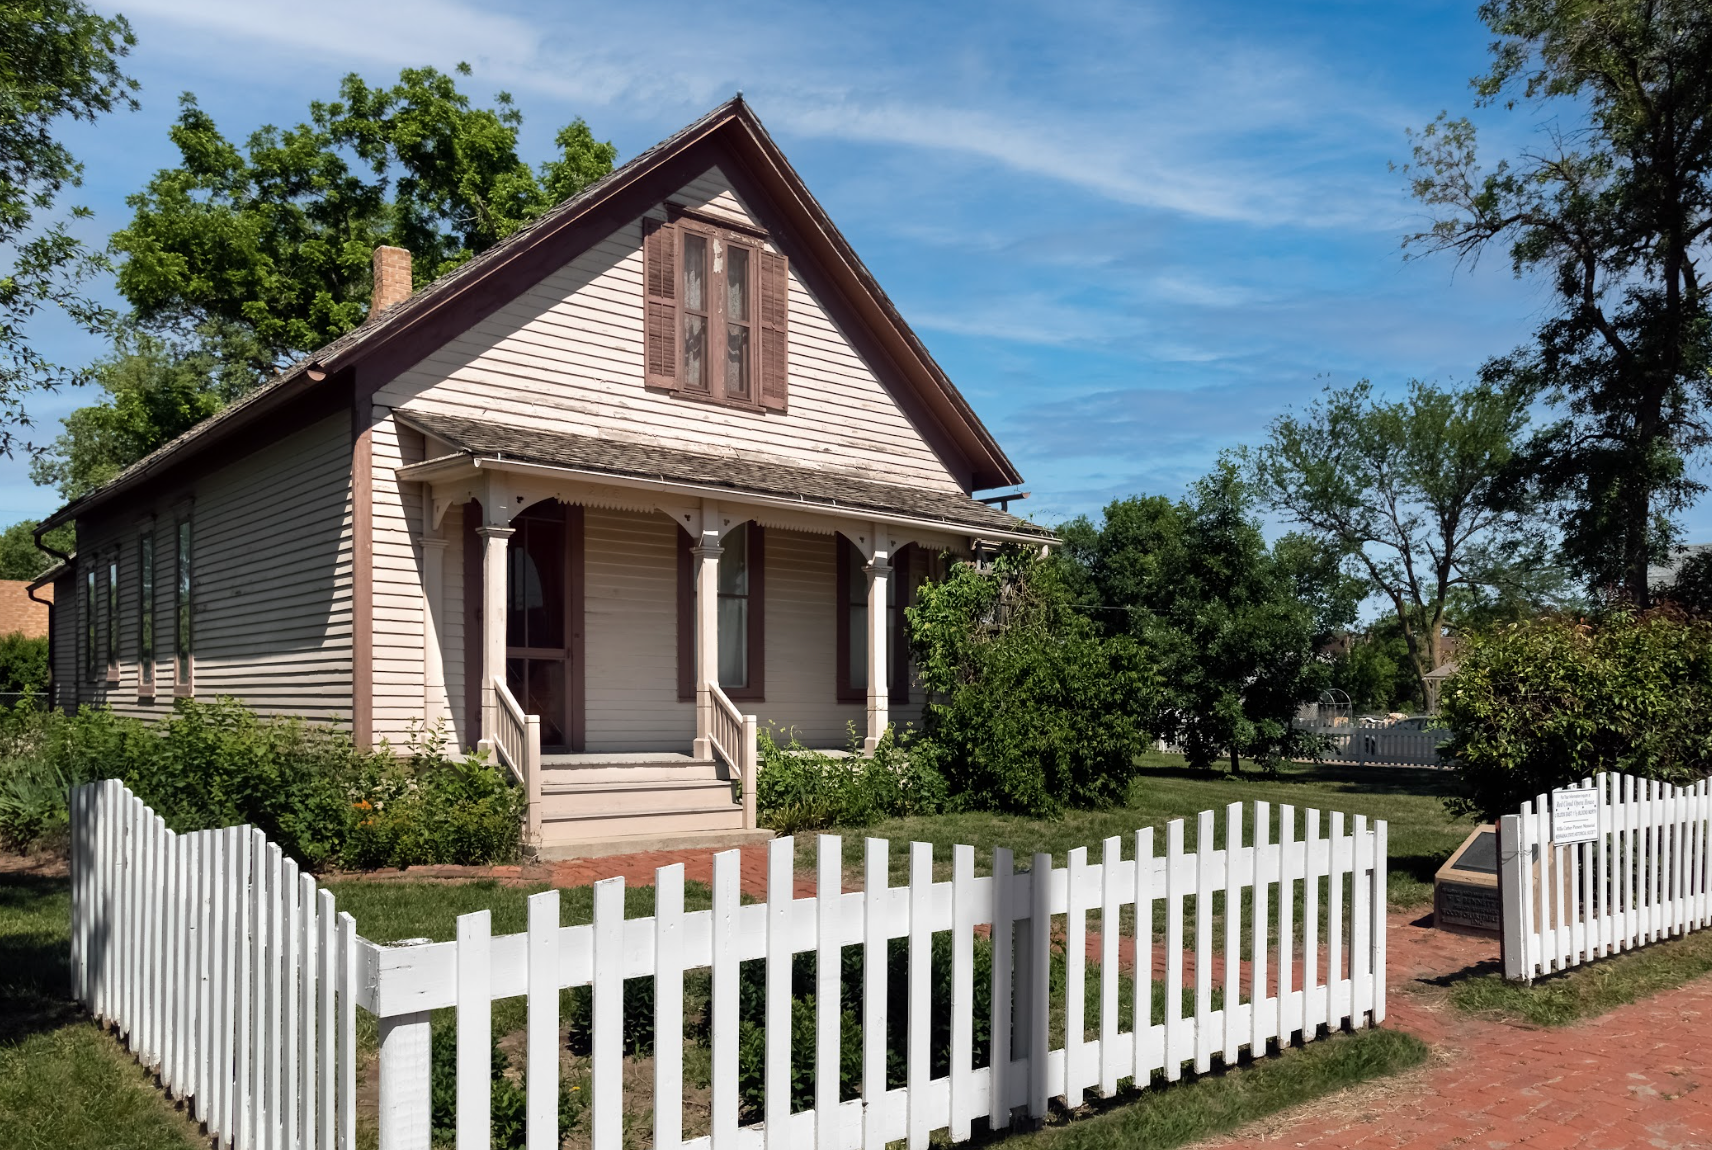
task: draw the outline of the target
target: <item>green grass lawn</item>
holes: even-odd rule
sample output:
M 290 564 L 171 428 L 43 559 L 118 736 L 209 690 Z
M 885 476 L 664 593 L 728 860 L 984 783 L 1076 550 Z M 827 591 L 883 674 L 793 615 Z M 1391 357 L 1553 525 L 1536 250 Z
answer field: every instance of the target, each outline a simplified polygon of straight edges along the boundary
M 874 837 L 890 839 L 893 882 L 901 883 L 907 878 L 909 841 L 923 841 L 935 846 L 937 877 L 949 876 L 951 848 L 959 843 L 976 847 L 976 873 L 989 873 L 993 846 L 1010 847 L 1021 865 L 1035 851 L 1049 852 L 1061 867 L 1070 849 L 1087 846 L 1091 861 L 1098 861 L 1101 841 L 1113 835 L 1123 838 L 1125 858 L 1131 855 L 1135 830 L 1155 827 L 1155 851 L 1163 855 L 1165 823 L 1176 818 L 1186 819 L 1185 849 L 1195 848 L 1195 817 L 1203 810 L 1217 811 L 1216 834 L 1222 846 L 1225 807 L 1232 802 L 1264 801 L 1273 805 L 1273 841 L 1277 841 L 1277 806 L 1295 805 L 1298 838 L 1303 834 L 1304 808 L 1387 819 L 1389 840 L 1388 898 L 1393 909 L 1411 909 L 1431 904 L 1433 874 L 1473 827 L 1472 821 L 1451 819 L 1441 800 L 1455 791 L 1452 773 L 1428 768 L 1288 764 L 1275 779 L 1266 779 L 1250 764 L 1242 776 L 1187 770 L 1180 756 L 1149 753 L 1126 806 L 1094 811 L 1069 811 L 1059 820 L 1040 820 L 1002 814 L 974 813 L 895 819 L 843 832 L 846 875 L 861 873 L 860 838 Z M 812 836 L 804 836 L 798 848 L 798 866 L 813 866 Z M 1329 820 L 1322 819 L 1321 835 L 1329 834 Z
M 1712 931 L 1697 931 L 1676 939 L 1655 943 L 1537 980 L 1531 985 L 1507 981 L 1497 972 L 1453 983 L 1449 999 L 1456 1008 L 1476 1015 L 1543 1026 L 1564 1026 L 1685 984 L 1712 971 Z

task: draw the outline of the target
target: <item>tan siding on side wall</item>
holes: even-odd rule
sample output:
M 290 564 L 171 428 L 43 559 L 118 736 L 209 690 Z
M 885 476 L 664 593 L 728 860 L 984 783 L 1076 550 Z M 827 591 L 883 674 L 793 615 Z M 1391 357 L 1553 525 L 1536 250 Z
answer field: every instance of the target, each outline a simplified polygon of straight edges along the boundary
M 694 705 L 677 700 L 677 617 L 676 576 L 678 527 L 663 514 L 644 514 L 585 508 L 585 749 L 590 752 L 688 752 L 694 735 Z
M 120 683 L 114 690 L 85 677 L 79 684 L 81 701 L 108 701 L 120 713 L 158 716 L 171 708 L 175 556 L 174 529 L 180 511 L 188 511 L 193 523 L 195 690 L 201 700 L 229 694 L 264 713 L 349 722 L 351 693 L 349 419 L 341 413 L 289 435 L 178 490 L 104 520 L 78 523 L 80 542 L 104 577 L 107 556 L 117 547 L 121 556 Z M 156 699 L 151 703 L 138 701 L 138 538 L 151 514 L 155 544 Z

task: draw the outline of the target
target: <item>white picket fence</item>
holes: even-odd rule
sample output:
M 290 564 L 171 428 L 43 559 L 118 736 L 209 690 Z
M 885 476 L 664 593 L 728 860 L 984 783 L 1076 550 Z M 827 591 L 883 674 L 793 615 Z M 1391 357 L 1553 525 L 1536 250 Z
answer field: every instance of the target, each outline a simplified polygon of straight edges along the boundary
M 806 1147 L 879 1150 L 898 1139 L 919 1150 L 940 1127 L 962 1141 L 978 1116 L 1007 1127 L 1016 1108 L 1043 1116 L 1052 1097 L 1077 1106 L 1090 1088 L 1109 1098 L 1124 1077 L 1179 1079 L 1185 1061 L 1202 1071 L 1248 1047 L 1262 1057 L 1271 1039 L 1314 1038 L 1317 1027 L 1378 1023 L 1385 1009 L 1386 824 L 1333 814 L 1322 838 L 1320 812 L 1308 809 L 1301 839 L 1292 807 L 1280 807 L 1278 842 L 1270 842 L 1270 811 L 1257 802 L 1245 836 L 1242 804 L 1228 807 L 1224 847 L 1215 847 L 1215 813 L 1199 815 L 1195 853 L 1185 852 L 1183 821 L 1167 824 L 1164 855 L 1156 855 L 1152 829 L 1136 833 L 1132 858 L 1122 859 L 1119 838 L 1106 839 L 1097 864 L 1078 848 L 1059 869 L 1042 853 L 1020 874 L 1008 849 L 994 850 L 992 876 L 976 877 L 972 847 L 954 847 L 950 881 L 933 881 L 933 847 L 912 843 L 907 886 L 891 887 L 887 841 L 866 840 L 863 891 L 843 891 L 841 840 L 819 837 L 816 895 L 794 898 L 794 842 L 771 843 L 766 903 L 741 905 L 737 851 L 715 856 L 711 910 L 685 913 L 682 865 L 657 870 L 655 915 L 626 920 L 622 878 L 595 884 L 593 925 L 561 927 L 555 890 L 529 899 L 527 933 L 491 938 L 488 912 L 460 916 L 456 941 L 410 947 L 362 947 L 364 1006 L 381 1017 L 380 1142 L 383 1150 L 423 1150 L 430 1139 L 430 1009 L 457 1008 L 458 1146 L 488 1145 L 491 1000 L 527 994 L 528 1146 L 557 1147 L 561 987 L 592 986 L 592 1146 L 614 1150 L 623 1143 L 622 986 L 626 978 L 652 977 L 654 985 L 653 1139 L 656 1150 Z M 711 967 L 711 1134 L 683 1138 L 684 974 Z M 764 1121 L 740 1126 L 738 1036 L 739 962 L 759 959 L 765 967 Z M 799 951 L 817 954 L 814 1107 L 791 1112 L 791 965 Z M 840 948 L 864 948 L 862 1097 L 840 1100 Z M 908 1029 L 905 1085 L 886 1088 L 887 943 L 908 939 Z M 930 1076 L 931 938 L 951 931 L 950 1071 Z M 1163 910 L 1164 1024 L 1151 1024 L 1153 979 L 1134 978 L 1134 1030 L 1119 1032 L 1120 943 L 1134 945 L 1137 972 L 1153 970 L 1155 914 Z M 993 943 L 989 1067 L 973 1066 L 974 942 L 984 926 Z M 1064 1044 L 1049 1050 L 1051 916 L 1062 915 Z M 1085 1002 L 1088 912 L 1101 911 L 1099 1002 Z M 1224 899 L 1222 1008 L 1215 1009 L 1214 903 Z M 1193 1011 L 1184 1013 L 1186 904 L 1193 899 Z M 1124 907 L 1140 907 L 1127 940 L 1117 927 Z M 1244 892 L 1252 896 L 1249 947 L 1242 948 Z M 1096 1012 L 1098 1038 L 1084 1039 L 1088 1010 Z M 1327 926 L 1321 950 L 1322 878 Z
M 1712 870 L 1712 785 L 1704 779 L 1688 789 L 1634 776 L 1602 774 L 1581 781 L 1580 788 L 1596 791 L 1597 833 L 1591 842 L 1554 843 L 1550 797 L 1543 794 L 1499 821 L 1499 858 L 1505 975 L 1510 979 L 1527 980 L 1704 927 L 1712 920 Z
M 257 829 L 241 826 L 178 835 L 116 779 L 79 786 L 71 793 L 72 992 L 95 1017 L 116 1028 L 131 1051 L 206 1128 L 217 1144 L 238 1148 L 354 1149 L 356 1104 L 355 983 L 359 947 L 354 920 Z
M 1323 761 L 1388 765 L 1446 766 L 1445 761 L 1438 755 L 1438 748 L 1452 736 L 1447 729 L 1421 729 L 1413 727 L 1321 727 L 1302 724 L 1299 728 L 1329 739 L 1330 745 L 1322 756 Z
M 73 792 L 73 988 L 223 1143 L 239 1148 L 354 1147 L 356 1131 L 355 1006 L 379 1016 L 378 1133 L 380 1150 L 428 1150 L 432 1133 L 430 1010 L 456 1008 L 456 1139 L 460 1149 L 490 1145 L 492 1001 L 526 995 L 527 1146 L 559 1147 L 560 989 L 592 986 L 591 1145 L 597 1150 L 625 1146 L 623 980 L 654 981 L 653 1146 L 661 1150 L 812 1147 L 877 1150 L 898 1139 L 919 1150 L 939 1128 L 966 1140 L 977 1117 L 1006 1128 L 1017 1110 L 1041 1117 L 1054 1097 L 1076 1107 L 1090 1089 L 1110 1098 L 1123 1078 L 1179 1080 L 1185 1063 L 1199 1071 L 1333 1028 L 1378 1024 L 1385 1017 L 1386 823 L 1309 810 L 1270 810 L 1267 803 L 1227 807 L 1219 846 L 1214 811 L 1199 814 L 1193 853 L 1185 849 L 1185 821 L 1169 822 L 1161 855 L 1152 829 L 1137 832 L 1128 860 L 1117 837 L 1104 841 L 1098 863 L 1079 847 L 1060 869 L 1043 853 L 1019 873 L 1009 849 L 994 850 L 992 875 L 976 877 L 972 847 L 953 847 L 949 881 L 934 881 L 932 846 L 911 844 L 907 885 L 891 886 L 887 841 L 865 841 L 863 890 L 844 891 L 841 840 L 819 836 L 815 895 L 794 897 L 794 841 L 770 843 L 767 901 L 742 905 L 738 851 L 715 855 L 710 910 L 686 912 L 683 865 L 657 869 L 654 915 L 627 920 L 622 878 L 595 884 L 593 924 L 562 928 L 557 890 L 530 897 L 526 933 L 491 937 L 489 911 L 459 916 L 455 942 L 380 946 L 356 936 L 354 922 L 255 829 L 242 827 L 177 836 L 121 785 L 109 780 Z M 684 1138 L 685 974 L 711 968 L 711 1133 Z M 766 966 L 762 1121 L 743 1124 L 739 1086 L 739 964 L 752 959 Z M 816 953 L 813 1107 L 792 1112 L 792 956 Z M 841 1099 L 841 949 L 863 948 L 861 1097 Z M 887 1084 L 888 943 L 907 938 L 906 1082 Z M 934 1078 L 929 1021 L 934 1011 L 931 948 L 935 934 L 950 931 L 949 1074 Z M 992 941 L 988 1066 L 974 1065 L 976 935 Z M 1098 994 L 1086 991 L 1090 911 L 1098 911 Z M 1120 969 L 1132 970 L 1133 1028 L 1120 1030 Z M 1054 1014 L 1063 1019 L 1061 1046 L 1052 1047 Z M 1054 1000 L 1054 951 L 1065 972 Z M 1151 1023 L 1157 994 L 1164 1022 Z

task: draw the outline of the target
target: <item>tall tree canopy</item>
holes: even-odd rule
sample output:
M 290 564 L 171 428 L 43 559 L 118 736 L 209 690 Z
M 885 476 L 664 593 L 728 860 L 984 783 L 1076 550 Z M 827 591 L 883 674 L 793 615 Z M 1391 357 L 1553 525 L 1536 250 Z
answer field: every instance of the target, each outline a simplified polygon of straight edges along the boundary
M 557 131 L 554 157 L 533 169 L 516 154 L 522 115 L 505 92 L 488 108 L 475 106 L 451 76 L 423 67 L 404 70 L 392 87 L 372 87 L 355 74 L 343 79 L 337 101 L 311 103 L 308 120 L 286 130 L 263 126 L 241 146 L 230 142 L 188 93 L 170 135 L 182 162 L 158 173 L 129 201 L 134 217 L 112 240 L 120 293 L 133 309 L 113 355 L 96 364 L 95 375 L 109 394 L 101 403 L 73 412 L 49 456 L 35 462 L 33 476 L 74 499 L 247 391 L 280 366 L 358 326 L 368 316 L 373 248 L 386 243 L 410 249 L 418 286 L 481 252 L 610 171 L 617 149 L 597 140 L 580 118 Z
M 416 281 L 423 284 L 479 253 L 609 171 L 617 150 L 595 140 L 581 119 L 561 128 L 555 139 L 558 154 L 533 171 L 516 153 L 521 114 L 507 93 L 497 94 L 492 108 L 475 107 L 450 75 L 422 67 L 404 70 L 391 88 L 371 87 L 355 74 L 344 77 L 337 101 L 311 103 L 309 120 L 283 131 L 268 125 L 252 133 L 242 148 L 228 141 L 188 93 L 170 134 L 183 162 L 157 173 L 143 191 L 129 198 L 134 219 L 112 239 L 121 260 L 118 287 L 144 327 L 192 332 L 212 320 L 252 330 L 263 370 L 323 345 L 363 322 L 370 302 L 372 250 L 385 243 L 412 251 Z
M 1293 749 L 1290 723 L 1301 703 L 1317 697 L 1327 669 L 1315 656 L 1320 639 L 1355 616 L 1357 593 L 1338 570 L 1338 553 L 1303 535 L 1287 536 L 1269 549 L 1248 509 L 1246 493 L 1234 469 L 1221 466 L 1179 503 L 1159 496 L 1122 499 L 1108 506 L 1099 525 L 1081 517 L 1060 529 L 1065 544 L 1059 558 L 1066 583 L 1108 634 L 1133 636 L 1160 674 L 1159 703 L 1150 725 L 1162 737 L 1182 745 L 1191 764 L 1204 768 L 1220 757 L 1246 755 L 1271 763 Z
M 1592 586 L 1618 588 L 1638 606 L 1648 603 L 1647 566 L 1663 557 L 1673 536 L 1672 516 L 1704 489 L 1685 465 L 1712 442 L 1705 406 L 1712 397 L 1712 325 L 1703 268 L 1712 228 L 1712 8 L 1701 0 L 1486 0 L 1479 15 L 1495 35 L 1491 71 L 1475 80 L 1476 102 L 1550 112 L 1538 147 L 1483 169 L 1470 121 L 1443 116 L 1418 136 L 1411 173 L 1414 194 L 1436 212 L 1432 225 L 1405 244 L 1473 259 L 1495 244 L 1504 244 L 1516 275 L 1537 275 L 1552 288 L 1557 304 L 1530 344 L 1486 366 L 1487 379 L 1523 386 L 1553 403 L 1561 418 L 1538 433 L 1518 474 L 1566 508 L 1564 551 Z
M 50 362 L 28 339 L 28 321 L 45 308 L 59 308 L 80 326 L 99 333 L 111 317 L 82 290 L 87 277 L 103 265 L 99 254 L 89 252 L 68 228 L 68 220 L 55 214 L 61 192 L 80 183 L 82 167 L 56 133 L 67 120 L 91 121 L 117 108 L 134 108 L 136 83 L 122 72 L 120 62 L 135 42 L 129 25 L 122 17 L 104 18 L 76 0 L 3 0 L 0 4 L 0 450 L 10 454 L 15 427 L 29 423 L 25 400 L 31 389 L 50 388 L 80 379 L 78 370 Z M 87 209 L 72 207 L 65 215 L 76 218 L 88 217 Z
M 1414 380 L 1404 398 L 1390 402 L 1376 396 L 1366 380 L 1346 389 L 1329 389 L 1305 411 L 1275 418 L 1265 444 L 1237 452 L 1261 497 L 1271 508 L 1344 557 L 1374 592 L 1387 600 L 1401 629 L 1418 680 L 1440 664 L 1447 613 L 1464 591 L 1488 593 L 1539 580 L 1546 570 L 1544 541 L 1523 508 L 1508 500 L 1501 484 L 1526 423 L 1526 399 L 1519 391 L 1480 383 L 1457 392 Z

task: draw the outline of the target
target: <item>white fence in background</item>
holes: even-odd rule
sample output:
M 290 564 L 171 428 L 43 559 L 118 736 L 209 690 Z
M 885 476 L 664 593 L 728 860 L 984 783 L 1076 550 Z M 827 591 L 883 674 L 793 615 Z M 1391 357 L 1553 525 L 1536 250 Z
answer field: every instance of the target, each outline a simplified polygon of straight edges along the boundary
M 1709 861 L 1712 857 L 1712 788 L 1705 779 L 1686 789 L 1653 780 L 1601 773 L 1574 788 L 1592 791 L 1595 824 L 1590 841 L 1554 842 L 1551 797 L 1542 794 L 1499 822 L 1499 847 L 1505 974 L 1510 979 L 1527 980 L 1704 927 L 1712 920 Z
M 992 876 L 975 876 L 973 848 L 953 847 L 950 880 L 934 881 L 932 846 L 911 844 L 907 885 L 890 885 L 888 842 L 865 841 L 863 890 L 844 891 L 840 839 L 819 837 L 815 895 L 794 897 L 794 841 L 770 843 L 767 901 L 741 904 L 738 851 L 715 855 L 711 909 L 686 913 L 682 865 L 657 869 L 654 916 L 626 920 L 622 878 L 595 884 L 593 924 L 561 927 L 558 891 L 530 898 L 527 933 L 491 937 L 489 911 L 459 916 L 455 942 L 383 947 L 356 937 L 353 919 L 250 827 L 177 836 L 116 781 L 74 791 L 73 975 L 77 997 L 121 1029 L 130 1047 L 225 1145 L 351 1150 L 355 1140 L 355 1005 L 380 1016 L 378 1143 L 383 1150 L 427 1150 L 431 1139 L 430 1010 L 456 1009 L 457 1146 L 487 1147 L 491 1131 L 492 1001 L 526 995 L 527 1145 L 540 1150 L 559 1146 L 560 988 L 593 986 L 590 1125 L 594 1150 L 624 1146 L 623 980 L 654 980 L 653 1146 L 661 1150 L 798 1147 L 879 1150 L 896 1139 L 921 1150 L 936 1129 L 966 1140 L 977 1117 L 1006 1128 L 1017 1110 L 1041 1117 L 1054 1097 L 1076 1107 L 1090 1089 L 1111 1097 L 1121 1079 L 1180 1078 L 1186 1062 L 1198 1071 L 1332 1028 L 1377 1024 L 1385 1018 L 1386 823 L 1309 810 L 1278 808 L 1229 806 L 1219 846 L 1214 811 L 1198 816 L 1194 852 L 1186 851 L 1183 819 L 1168 823 L 1160 855 L 1151 828 L 1137 833 L 1128 860 L 1117 837 L 1104 841 L 1098 863 L 1079 847 L 1059 869 L 1042 853 L 1019 873 L 1009 850 L 994 850 Z M 684 975 L 711 967 L 711 1134 L 684 1138 Z M 764 961 L 763 1121 L 742 1125 L 739 1085 L 739 963 Z M 813 1108 L 792 1112 L 792 955 L 816 953 Z M 862 1096 L 841 1099 L 841 949 L 862 947 Z M 887 1085 L 888 944 L 907 939 L 905 1083 Z M 975 1067 L 975 946 L 983 927 L 992 941 L 988 1066 Z M 934 1077 L 929 1023 L 936 1005 L 949 1011 L 949 1074 Z M 950 1002 L 933 1002 L 932 941 L 950 932 Z M 1133 1028 L 1120 1030 L 1120 971 L 1132 970 Z M 1098 992 L 1087 1001 L 1088 952 L 1098 955 Z M 1064 1019 L 1062 1045 L 1052 1047 L 1054 1014 Z M 1065 974 L 1052 991 L 1055 950 Z M 1089 911 L 1101 912 L 1091 947 Z M 1157 994 L 1164 1022 L 1151 1023 Z
M 1445 762 L 1438 754 L 1438 747 L 1451 738 L 1449 729 L 1428 729 L 1392 727 L 1304 726 L 1298 728 L 1330 740 L 1331 746 L 1322 756 L 1324 761 L 1389 765 L 1411 765 L 1444 766 Z
M 1106 840 L 1097 864 L 1078 848 L 1059 869 L 1042 853 L 1020 874 L 1008 849 L 994 851 L 992 877 L 976 877 L 972 847 L 953 848 L 951 880 L 934 882 L 932 846 L 912 843 L 907 886 L 890 886 L 887 842 L 866 840 L 863 891 L 843 891 L 841 840 L 819 837 L 815 896 L 795 898 L 793 840 L 770 844 L 767 902 L 741 905 L 737 851 L 715 856 L 711 910 L 685 913 L 682 865 L 657 870 L 655 916 L 625 920 L 622 878 L 595 884 L 593 925 L 560 927 L 557 891 L 531 897 L 527 933 L 491 938 L 487 911 L 459 917 L 457 941 L 404 948 L 363 947 L 365 1006 L 381 1016 L 381 1147 L 414 1150 L 430 1145 L 429 1010 L 457 1009 L 458 1146 L 488 1145 L 491 1001 L 527 994 L 528 1146 L 557 1147 L 560 988 L 592 985 L 592 1146 L 616 1150 L 623 1140 L 622 986 L 627 977 L 654 979 L 654 1148 L 704 1150 L 741 1146 L 881 1149 L 894 1139 L 920 1150 L 941 1127 L 962 1141 L 978 1116 L 1007 1127 L 1014 1108 L 1043 1116 L 1052 1097 L 1077 1106 L 1090 1088 L 1109 1098 L 1124 1077 L 1179 1079 L 1185 1061 L 1205 1072 L 1215 1057 L 1234 1062 L 1242 1046 L 1264 1056 L 1269 1040 L 1312 1039 L 1318 1026 L 1364 1025 L 1384 1019 L 1386 825 L 1334 814 L 1322 838 L 1320 811 L 1308 810 L 1300 839 L 1293 809 L 1280 807 L 1278 842 L 1270 841 L 1270 811 L 1255 803 L 1246 846 L 1241 803 L 1226 811 L 1224 847 L 1216 847 L 1214 812 L 1199 815 L 1195 853 L 1185 852 L 1183 821 L 1169 823 L 1161 857 L 1151 829 L 1138 832 L 1128 860 L 1117 837 Z M 684 1139 L 682 1034 L 684 974 L 712 967 L 712 1134 Z M 739 962 L 765 961 L 764 1121 L 740 1126 L 738 1079 Z M 796 952 L 817 954 L 814 1107 L 791 1112 L 791 966 Z M 840 1100 L 840 950 L 858 944 L 864 952 L 862 1097 Z M 908 1029 L 905 1085 L 886 1088 L 887 943 L 908 939 Z M 950 1074 L 930 1076 L 931 942 L 951 931 Z M 1119 1031 L 1120 944 L 1133 945 L 1136 971 L 1152 972 L 1159 912 L 1163 912 L 1163 1024 L 1151 1025 L 1153 979 L 1134 978 L 1134 1030 Z M 989 1067 L 974 1067 L 974 942 L 985 925 L 993 944 Z M 1098 1002 L 1085 1002 L 1089 911 L 1100 911 Z M 1050 955 L 1056 944 L 1066 965 L 1061 1004 L 1051 1002 Z M 1048 1049 L 1053 1006 L 1063 1007 L 1065 1044 Z M 1186 909 L 1193 902 L 1192 973 L 1185 975 Z M 1124 907 L 1139 907 L 1127 939 L 1117 928 Z M 1221 941 L 1213 932 L 1216 899 L 1225 911 Z M 1246 952 L 1242 944 L 1245 895 L 1252 915 Z M 1183 1011 L 1184 985 L 1193 987 L 1193 1011 Z M 1222 1009 L 1213 1007 L 1215 981 L 1223 988 Z M 1090 1012 L 1099 1037 L 1083 1038 Z M 1064 915 L 1061 937 L 1047 919 Z
M 72 993 L 99 1019 L 115 1027 L 140 1063 L 156 1072 L 163 1088 L 186 1105 L 220 1146 L 350 1150 L 355 1147 L 355 976 L 359 941 L 350 914 L 336 914 L 333 898 L 254 828 L 241 826 L 179 835 L 115 779 L 79 786 L 71 795 Z

